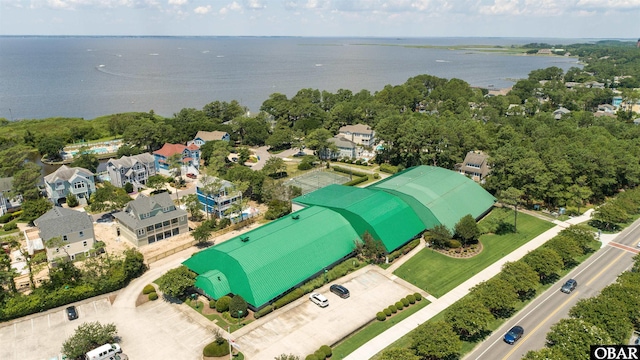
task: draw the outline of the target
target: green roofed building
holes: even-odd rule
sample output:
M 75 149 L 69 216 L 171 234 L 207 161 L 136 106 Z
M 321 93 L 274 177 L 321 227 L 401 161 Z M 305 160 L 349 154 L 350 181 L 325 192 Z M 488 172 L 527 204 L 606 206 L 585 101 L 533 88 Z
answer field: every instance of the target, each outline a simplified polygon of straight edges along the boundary
M 359 237 L 349 222 L 337 212 L 321 207 L 311 207 L 294 213 L 196 254 L 182 264 L 198 274 L 195 285 L 209 296 L 216 299 L 231 293 L 241 295 L 253 308 L 259 308 L 332 265 L 351 254 Z
M 381 240 L 388 252 L 393 251 L 421 233 L 425 230 L 425 226 L 412 208 L 398 197 L 383 191 L 338 185 L 330 185 L 294 199 L 294 202 L 308 206 L 314 205 L 329 208 L 343 215 L 351 224 L 361 237 L 367 230 L 375 239 Z
M 406 170 L 366 188 L 358 188 L 339 185 L 332 185 L 294 199 L 295 202 L 309 207 L 282 218 L 196 254 L 182 264 L 198 274 L 195 286 L 210 297 L 216 299 L 228 294 L 239 294 L 255 309 L 261 308 L 280 296 L 352 254 L 365 231 L 370 233 L 374 238 L 382 241 L 388 251 L 393 251 L 425 231 L 441 223 L 452 230 L 456 223 L 468 213 L 477 219 L 489 211 L 496 199 L 472 180 L 456 172 L 432 166 L 418 166 Z
M 442 168 L 430 166 L 416 166 L 408 169 L 371 185 L 366 189 L 381 190 L 397 196 L 411 206 L 423 222 L 426 229 L 432 228 L 436 225 L 442 224 L 452 229 L 461 218 L 469 214 L 478 219 L 488 212 L 497 200 L 479 185 L 467 177 L 456 172 Z

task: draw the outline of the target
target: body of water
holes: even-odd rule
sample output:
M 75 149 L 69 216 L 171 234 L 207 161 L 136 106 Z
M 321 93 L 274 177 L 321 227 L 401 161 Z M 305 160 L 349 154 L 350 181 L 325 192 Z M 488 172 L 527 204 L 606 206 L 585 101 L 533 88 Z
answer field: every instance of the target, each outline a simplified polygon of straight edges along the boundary
M 555 66 L 565 70 L 578 64 L 576 58 L 495 54 L 472 50 L 420 48 L 421 45 L 449 46 L 467 44 L 506 46 L 534 42 L 560 43 L 559 39 L 457 38 L 396 39 L 218 37 L 0 37 L 0 116 L 10 120 L 55 117 L 79 117 L 88 119 L 115 113 L 153 110 L 162 116 L 170 116 L 184 108 L 201 108 L 209 102 L 237 100 L 255 113 L 271 93 L 282 93 L 290 97 L 305 87 L 333 92 L 339 89 L 379 91 L 387 84 L 396 85 L 404 83 L 410 77 L 425 74 L 446 78 L 460 78 L 475 86 L 502 88 L 513 85 L 513 79 L 526 78 L 531 70 Z M 578 40 L 563 40 L 564 44 L 582 42 Z

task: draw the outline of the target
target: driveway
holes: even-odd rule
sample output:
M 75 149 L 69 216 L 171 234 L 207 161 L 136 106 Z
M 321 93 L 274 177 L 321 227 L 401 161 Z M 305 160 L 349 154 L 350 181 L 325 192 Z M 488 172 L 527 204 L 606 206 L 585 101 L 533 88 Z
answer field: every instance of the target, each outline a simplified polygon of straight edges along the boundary
M 249 166 L 254 170 L 260 170 L 265 166 L 266 160 L 273 156 L 281 158 L 291 158 L 295 154 L 301 150 L 297 149 L 288 149 L 281 152 L 277 154 L 272 154 L 267 151 L 268 146 L 264 146 L 260 147 L 255 147 L 250 149 L 257 155 L 259 159 L 257 163 L 245 163 Z

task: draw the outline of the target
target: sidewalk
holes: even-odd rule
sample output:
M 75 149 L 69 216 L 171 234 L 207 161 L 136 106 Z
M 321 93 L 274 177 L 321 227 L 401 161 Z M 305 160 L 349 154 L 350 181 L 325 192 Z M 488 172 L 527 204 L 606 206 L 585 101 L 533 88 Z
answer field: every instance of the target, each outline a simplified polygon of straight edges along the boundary
M 563 222 L 558 222 L 556 226 L 543 233 L 501 259 L 492 264 L 476 275 L 469 279 L 438 299 L 430 298 L 431 304 L 420 310 L 418 312 L 377 336 L 357 349 L 346 357 L 345 360 L 354 360 L 369 359 L 423 323 L 447 308 L 468 294 L 470 289 L 482 282 L 490 279 L 500 272 L 504 263 L 509 262 L 517 261 L 529 252 L 537 248 L 555 236 L 563 229 L 575 224 L 581 223 L 590 219 L 592 210 L 586 212 L 582 215 Z

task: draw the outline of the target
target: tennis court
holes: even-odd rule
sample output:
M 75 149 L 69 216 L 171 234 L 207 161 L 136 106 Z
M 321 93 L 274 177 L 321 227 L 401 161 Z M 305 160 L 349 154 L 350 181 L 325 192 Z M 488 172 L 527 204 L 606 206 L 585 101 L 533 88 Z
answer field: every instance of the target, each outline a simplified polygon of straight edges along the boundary
M 350 181 L 349 175 L 342 174 L 329 170 L 328 171 L 323 169 L 310 172 L 304 174 L 293 178 L 285 182 L 285 185 L 291 185 L 299 187 L 302 189 L 302 194 L 306 194 L 326 186 L 333 184 L 342 184 Z

